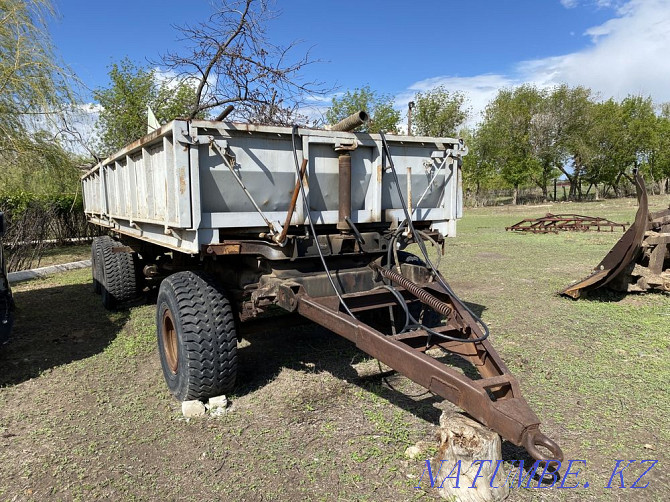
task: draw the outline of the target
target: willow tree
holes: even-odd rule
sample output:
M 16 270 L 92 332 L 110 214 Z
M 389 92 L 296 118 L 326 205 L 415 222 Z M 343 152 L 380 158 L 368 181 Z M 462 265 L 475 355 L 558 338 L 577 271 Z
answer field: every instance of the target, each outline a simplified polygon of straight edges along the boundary
M 53 120 L 74 101 L 69 85 L 69 76 L 57 61 L 47 27 L 47 21 L 53 14 L 53 9 L 49 0 L 0 0 L 0 152 L 19 152 L 27 146 L 26 133 L 34 124 L 43 125 Z
M 32 182 L 45 173 L 55 180 L 63 179 L 63 171 L 68 173 L 67 180 L 76 170 L 64 152 L 54 153 L 54 149 L 60 148 L 57 138 L 65 123 L 63 116 L 73 108 L 74 100 L 70 85 L 70 75 L 58 61 L 46 24 L 54 13 L 50 0 L 0 0 L 0 191 L 24 190 L 29 177 Z M 43 189 L 53 184 L 47 180 Z

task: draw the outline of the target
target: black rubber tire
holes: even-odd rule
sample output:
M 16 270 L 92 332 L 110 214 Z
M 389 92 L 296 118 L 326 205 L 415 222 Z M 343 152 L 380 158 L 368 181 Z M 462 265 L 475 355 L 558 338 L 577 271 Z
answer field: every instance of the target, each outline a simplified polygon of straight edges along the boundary
M 14 321 L 14 307 L 11 295 L 6 291 L 0 291 L 0 346 L 8 341 L 9 341 Z
M 102 275 L 100 251 L 100 241 L 99 243 L 100 236 L 93 239 L 91 246 L 91 266 L 92 274 L 93 292 L 98 295 L 102 293 L 101 276 Z
M 134 258 L 132 253 L 124 252 L 116 253 L 112 252 L 114 247 L 120 247 L 122 244 L 108 236 L 99 237 L 99 250 L 98 259 L 102 273 L 101 287 L 102 302 L 104 307 L 109 310 L 114 310 L 121 304 L 138 297 L 137 276 Z
M 420 258 L 416 255 L 405 251 L 398 251 L 398 258 L 400 262 L 408 264 L 421 266 L 425 268 L 427 266 L 425 262 Z
M 188 271 L 173 274 L 162 281 L 158 294 L 156 320 L 159 353 L 164 376 L 171 393 L 180 401 L 207 398 L 229 393 L 234 388 L 237 370 L 237 337 L 232 306 L 223 289 L 210 277 L 204 273 Z M 165 321 L 166 316 L 171 318 L 170 322 Z

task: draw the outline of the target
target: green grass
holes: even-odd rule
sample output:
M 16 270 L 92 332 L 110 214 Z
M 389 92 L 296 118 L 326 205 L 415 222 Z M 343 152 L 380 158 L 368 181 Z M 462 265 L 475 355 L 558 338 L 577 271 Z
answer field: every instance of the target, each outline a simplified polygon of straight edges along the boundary
M 60 246 L 57 247 L 53 246 L 45 247 L 42 251 L 38 261 L 36 260 L 28 267 L 33 268 L 44 267 L 78 261 L 87 260 L 91 258 L 91 247 L 89 242 L 84 244 L 76 244 Z M 11 250 L 6 249 L 6 258 L 8 262 L 11 255 Z
M 95 498 L 189 500 L 434 500 L 437 493 L 414 490 L 426 458 L 404 459 L 405 448 L 420 441 L 435 444 L 435 425 L 442 409 L 452 409 L 403 377 L 389 376 L 395 392 L 380 378 L 377 363 L 357 351 L 351 344 L 321 329 L 305 327 L 246 337 L 240 345 L 240 373 L 230 412 L 218 419 L 184 420 L 164 384 L 156 351 L 153 304 L 110 314 L 91 291 L 89 270 L 79 270 L 16 286 L 16 340 L 0 353 L 0 484 L 0 498 L 27 500 L 59 499 L 90 500 Z M 441 268 L 450 285 L 491 325 L 491 341 L 519 382 L 524 396 L 542 422 L 542 430 L 561 445 L 566 459 L 587 459 L 589 490 L 514 490 L 508 500 L 663 500 L 670 487 L 660 467 L 649 475 L 650 489 L 614 492 L 603 490 L 616 459 L 653 458 L 668 463 L 670 354 L 670 294 L 627 295 L 601 293 L 576 301 L 556 296 L 559 289 L 589 273 L 621 235 L 621 231 L 532 235 L 507 233 L 504 227 L 524 218 L 542 216 L 547 212 L 587 214 L 624 222 L 633 220 L 636 208 L 633 199 L 598 203 L 468 209 L 455 238 L 448 240 Z M 668 198 L 651 198 L 654 210 L 667 206 Z M 641 472 L 632 470 L 626 481 L 630 484 Z

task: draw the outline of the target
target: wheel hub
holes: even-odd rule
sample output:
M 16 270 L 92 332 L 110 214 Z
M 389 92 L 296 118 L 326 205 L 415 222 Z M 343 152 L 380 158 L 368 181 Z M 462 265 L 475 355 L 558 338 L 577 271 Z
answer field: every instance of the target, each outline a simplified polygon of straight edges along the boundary
M 169 309 L 166 309 L 163 314 L 162 320 L 161 333 L 166 360 L 168 367 L 172 374 L 176 374 L 178 369 L 178 343 L 174 320 L 172 314 Z

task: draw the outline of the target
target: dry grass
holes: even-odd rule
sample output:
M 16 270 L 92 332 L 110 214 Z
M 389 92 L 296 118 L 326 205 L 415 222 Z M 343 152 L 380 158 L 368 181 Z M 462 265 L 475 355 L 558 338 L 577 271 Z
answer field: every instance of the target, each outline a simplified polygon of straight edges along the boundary
M 269 333 L 245 334 L 240 346 L 241 371 L 231 410 L 225 417 L 185 421 L 163 382 L 155 346 L 153 305 L 141 305 L 119 313 L 106 313 L 91 290 L 88 271 L 82 270 L 16 286 L 17 316 L 14 342 L 0 352 L 0 500 L 91 500 L 105 497 L 120 500 L 389 500 L 434 499 L 437 494 L 415 489 L 424 460 L 405 460 L 404 449 L 420 440 L 433 441 L 440 410 L 450 407 L 403 377 L 381 378 L 378 366 L 344 340 L 320 328 L 306 326 Z M 480 306 L 492 329 L 492 342 L 520 381 L 525 397 L 542 420 L 545 433 L 559 442 L 568 458 L 588 461 L 583 475 L 591 487 L 572 490 L 514 490 L 509 500 L 664 500 L 670 487 L 663 469 L 668 460 L 668 356 L 670 296 L 659 294 L 624 296 L 602 293 L 576 302 L 554 296 L 559 288 L 589 272 L 621 234 L 518 235 L 504 232 L 505 225 L 549 212 L 575 212 L 632 222 L 635 210 L 634 200 L 581 204 L 559 204 L 555 207 L 485 208 L 468 211 L 442 262 L 444 274 L 464 300 Z M 661 463 L 647 477 L 649 489 L 604 489 L 617 459 L 661 459 Z M 640 472 L 634 465 L 625 473 L 628 486 Z M 514 460 L 519 450 L 504 446 L 505 459 Z M 667 205 L 668 199 L 653 198 L 654 208 Z

